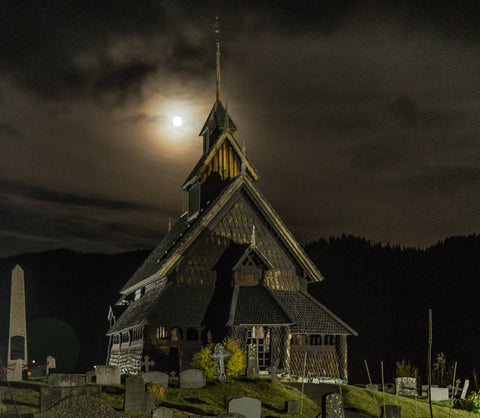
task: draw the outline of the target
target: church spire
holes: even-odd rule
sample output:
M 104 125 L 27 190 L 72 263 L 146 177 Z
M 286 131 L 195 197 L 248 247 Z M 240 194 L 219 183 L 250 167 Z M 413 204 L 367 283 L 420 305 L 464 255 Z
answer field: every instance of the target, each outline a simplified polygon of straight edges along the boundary
M 216 17 L 216 21 L 214 29 L 215 29 L 216 39 L 216 101 L 220 103 L 220 85 L 221 81 L 220 74 L 220 36 L 219 19 L 217 15 Z

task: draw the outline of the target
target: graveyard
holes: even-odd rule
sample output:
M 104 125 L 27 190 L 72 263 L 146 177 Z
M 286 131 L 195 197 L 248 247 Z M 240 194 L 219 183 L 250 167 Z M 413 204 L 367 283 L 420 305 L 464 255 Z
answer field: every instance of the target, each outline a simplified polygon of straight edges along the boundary
M 315 392 L 329 390 L 343 393 L 344 415 L 330 415 L 328 416 L 361 417 L 380 417 L 384 399 L 386 404 L 401 406 L 401 417 L 424 417 L 429 416 L 428 400 L 424 397 L 417 398 L 390 394 L 349 385 L 324 388 L 320 385 L 307 384 L 302 403 L 301 383 L 293 384 L 278 379 L 273 385 L 270 379 L 264 378 L 249 379 L 241 378 L 224 383 L 218 382 L 208 382 L 204 388 L 179 388 L 178 379 L 169 379 L 168 387 L 163 398 L 155 403 L 155 408 L 172 415 L 156 415 L 161 417 L 165 416 L 180 417 L 217 416 L 227 413 L 226 400 L 240 396 L 257 399 L 261 402 L 261 417 L 291 417 L 295 416 L 316 417 L 322 412 L 321 400 Z M 109 410 L 118 415 L 104 415 L 111 416 L 148 417 L 155 416 L 150 413 L 141 414 L 124 412 L 125 385 L 101 385 L 90 383 L 83 389 L 90 395 L 79 395 L 77 399 L 90 399 L 92 410 L 96 401 L 100 401 L 107 405 Z M 11 383 L 12 392 L 16 401 L 20 415 L 33 416 L 40 413 L 40 392 L 49 386 L 46 379 Z M 8 389 L 3 381 L 0 390 L 4 407 L 0 416 L 17 417 L 15 407 L 11 401 Z M 434 418 L 450 417 L 449 401 L 434 401 L 433 406 Z M 456 409 L 451 409 L 451 417 L 458 418 L 479 416 L 474 413 Z M 289 414 L 285 405 L 286 400 L 297 401 L 298 410 L 296 414 Z M 70 403 L 76 398 L 71 397 Z M 37 415 L 41 417 L 49 415 Z

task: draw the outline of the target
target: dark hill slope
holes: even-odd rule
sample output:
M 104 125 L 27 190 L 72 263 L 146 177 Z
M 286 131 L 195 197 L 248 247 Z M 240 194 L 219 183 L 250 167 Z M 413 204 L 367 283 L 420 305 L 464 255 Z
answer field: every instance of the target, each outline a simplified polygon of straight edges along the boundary
M 378 383 L 379 379 L 379 363 L 383 359 L 387 372 L 387 379 L 392 380 L 396 360 L 411 359 L 421 370 L 425 371 L 427 347 L 428 309 L 433 308 L 434 336 L 433 353 L 444 352 L 451 361 L 457 360 L 462 379 L 480 364 L 480 335 L 479 330 L 480 310 L 478 306 L 480 270 L 480 236 L 474 236 L 449 238 L 425 250 L 384 246 L 349 236 L 314 242 L 306 246 L 306 251 L 322 272 L 326 278 L 324 282 L 310 286 L 310 292 L 359 332 L 359 337 L 350 338 L 350 370 L 352 381 L 368 381 L 362 360 L 366 358 Z

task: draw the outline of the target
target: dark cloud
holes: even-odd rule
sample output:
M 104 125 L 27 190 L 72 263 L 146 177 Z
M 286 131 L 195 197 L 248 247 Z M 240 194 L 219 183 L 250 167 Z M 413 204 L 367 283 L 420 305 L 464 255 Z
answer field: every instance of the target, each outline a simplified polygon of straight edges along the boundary
M 116 102 L 123 103 L 128 97 L 133 96 L 141 98 L 141 88 L 143 84 L 148 77 L 156 72 L 157 68 L 153 64 L 134 62 L 133 63 L 129 63 L 121 68 L 117 68 L 102 77 L 95 82 L 94 88 L 94 92 L 101 97 L 106 95 L 110 97 L 113 93 Z
M 88 207 L 92 208 L 122 210 L 130 211 L 135 210 L 153 210 L 154 208 L 132 202 L 120 201 L 89 196 L 83 196 L 65 192 L 54 191 L 38 186 L 15 181 L 8 180 L 0 178 L 0 193 L 12 195 L 17 195 L 42 201 L 53 202 L 68 205 Z
M 478 232 L 478 191 L 474 188 L 480 164 L 477 82 L 480 71 L 478 3 L 401 0 L 393 3 L 374 1 L 311 1 L 299 5 L 294 2 L 212 2 L 207 4 L 191 1 L 68 1 L 1 2 L 0 25 L 0 114 L 0 201 L 5 214 L 0 234 L 8 235 L 19 249 L 65 246 L 103 250 L 141 246 L 165 232 L 169 217 L 176 218 L 183 208 L 180 186 L 201 155 L 201 140 L 196 137 L 215 99 L 215 37 L 211 27 L 216 13 L 220 15 L 222 54 L 222 97 L 239 129 L 236 138 L 247 145 L 247 153 L 261 175 L 260 187 L 300 242 L 345 232 L 400 244 L 426 245 L 451 234 Z M 175 131 L 169 122 L 176 113 L 185 117 L 185 126 Z

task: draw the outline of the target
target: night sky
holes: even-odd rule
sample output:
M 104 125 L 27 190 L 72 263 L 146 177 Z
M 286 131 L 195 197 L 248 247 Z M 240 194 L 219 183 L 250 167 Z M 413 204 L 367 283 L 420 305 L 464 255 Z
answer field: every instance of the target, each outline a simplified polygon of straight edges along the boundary
M 222 58 L 222 99 L 237 126 L 237 142 L 246 144 L 247 155 L 260 173 L 259 187 L 300 243 L 346 233 L 385 243 L 424 247 L 448 236 L 480 232 L 480 2 L 418 1 L 374 2 L 364 1 L 266 2 L 97 1 L 0 1 L 0 256 L 58 248 L 108 252 L 153 247 L 166 232 L 169 218 L 175 221 L 181 213 L 183 199 L 182 184 L 202 153 L 202 140 L 197 136 L 215 100 L 215 36 L 212 28 L 217 13 L 220 17 Z M 184 125 L 176 129 L 172 123 L 173 116 L 181 116 Z

